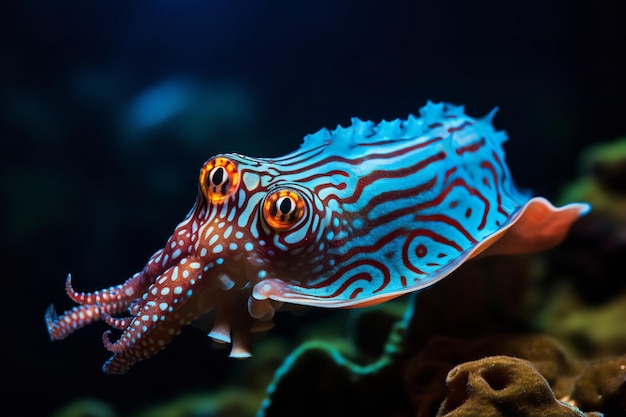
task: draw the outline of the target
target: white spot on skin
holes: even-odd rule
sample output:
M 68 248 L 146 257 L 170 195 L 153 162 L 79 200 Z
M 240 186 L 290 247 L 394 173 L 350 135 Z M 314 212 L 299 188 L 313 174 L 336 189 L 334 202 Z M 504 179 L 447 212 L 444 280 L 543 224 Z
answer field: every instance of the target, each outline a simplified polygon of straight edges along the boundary
M 159 304 L 159 308 L 164 311 L 165 310 L 168 308 L 168 304 L 164 302 L 163 302 Z
M 232 243 L 229 245 L 229 249 L 231 250 L 235 250 L 237 249 L 237 245 L 236 243 Z
M 249 172 L 245 172 L 242 179 L 245 185 L 248 190 L 252 191 L 258 187 L 260 180 L 259 176 L 260 175 Z
M 219 239 L 219 236 L 216 234 L 212 236 L 209 241 L 209 245 L 213 246 L 212 245 Z
M 217 244 L 219 245 L 215 246 L 212 252 L 215 253 L 219 253 L 223 251 L 223 246 L 221 244 Z
M 201 267 L 200 263 L 198 262 L 191 262 L 189 266 L 190 268 L 195 269 L 200 269 Z
M 245 250 L 248 251 L 252 251 L 254 249 L 254 245 L 250 242 L 246 242 L 244 245 Z
M 171 277 L 171 281 L 176 281 L 178 278 L 178 267 L 175 267 L 172 273 Z
M 182 293 L 183 289 L 181 286 L 178 286 L 174 288 L 173 292 L 178 295 Z
M 200 256 L 202 257 L 206 256 L 207 252 L 207 250 L 204 246 L 200 251 Z
M 161 289 L 161 295 L 165 296 L 169 294 L 170 293 L 170 289 L 169 287 L 165 287 Z
M 237 239 L 241 239 L 243 237 L 243 233 L 239 231 L 238 230 L 235 234 L 235 236 Z
M 235 283 L 228 275 L 224 274 L 220 274 L 217 278 L 220 283 L 220 287 L 225 290 L 229 290 L 234 287 Z
M 172 259 L 176 259 L 177 258 L 182 254 L 182 252 L 180 248 L 176 249 L 172 254 Z
M 188 278 L 189 274 L 189 271 L 187 270 L 183 270 L 182 274 L 183 278 L 186 278 L 184 279 Z

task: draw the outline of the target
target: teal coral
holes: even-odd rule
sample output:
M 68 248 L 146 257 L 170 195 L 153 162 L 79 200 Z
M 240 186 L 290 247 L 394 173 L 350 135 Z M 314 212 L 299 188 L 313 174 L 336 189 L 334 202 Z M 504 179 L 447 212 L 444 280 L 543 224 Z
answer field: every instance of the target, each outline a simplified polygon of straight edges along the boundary
M 398 319 L 396 306 L 399 302 L 391 302 L 384 305 L 358 313 L 358 319 L 380 323 L 387 323 L 386 343 L 381 346 L 378 358 L 370 363 L 363 363 L 376 348 L 370 345 L 360 346 L 366 354 L 356 359 L 357 353 L 346 344 L 315 341 L 305 342 L 289 355 L 277 371 L 259 411 L 257 417 L 286 416 L 297 415 L 301 417 L 323 415 L 327 417 L 351 415 L 368 415 L 374 412 L 379 413 L 405 409 L 408 405 L 399 376 L 398 357 L 402 356 L 407 324 L 413 313 L 413 302 L 405 309 L 404 318 Z M 356 322 L 355 327 L 362 329 L 371 329 L 371 326 L 361 326 Z M 322 401 L 311 401 L 312 397 L 325 399 Z M 301 407 L 304 402 L 307 406 Z

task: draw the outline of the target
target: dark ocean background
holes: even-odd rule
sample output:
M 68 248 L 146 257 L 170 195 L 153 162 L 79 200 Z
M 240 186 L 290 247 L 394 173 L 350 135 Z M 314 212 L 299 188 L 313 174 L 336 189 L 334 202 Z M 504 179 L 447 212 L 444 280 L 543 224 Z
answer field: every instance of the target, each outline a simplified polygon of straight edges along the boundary
M 480 117 L 499 105 L 495 126 L 508 132 L 507 160 L 517 185 L 554 200 L 563 186 L 579 174 L 579 157 L 587 146 L 626 135 L 626 27 L 620 1 L 465 2 L 459 1 L 230 1 L 200 0 L 59 1 L 26 0 L 5 2 L 0 10 L 0 123 L 1 245 L 4 318 L 2 337 L 5 401 L 17 403 L 21 410 L 46 415 L 71 401 L 86 396 L 101 399 L 123 413 L 185 393 L 216 389 L 235 374 L 242 363 L 227 358 L 227 350 L 213 350 L 209 339 L 194 328 L 185 329 L 167 349 L 120 377 L 103 374 L 100 366 L 110 355 L 101 344 L 102 324 L 91 325 L 61 342 L 49 341 L 43 314 L 52 302 L 60 313 L 73 305 L 64 293 L 65 274 L 72 272 L 74 287 L 88 292 L 120 283 L 140 269 L 153 252 L 159 249 L 196 200 L 198 168 L 214 154 L 229 151 L 255 156 L 281 156 L 297 148 L 305 134 L 350 123 L 351 116 L 377 121 L 408 116 L 429 100 L 465 104 L 468 115 Z M 322 311 L 300 319 L 279 315 L 273 334 L 289 334 L 291 326 L 305 326 L 319 315 L 330 317 L 334 311 Z

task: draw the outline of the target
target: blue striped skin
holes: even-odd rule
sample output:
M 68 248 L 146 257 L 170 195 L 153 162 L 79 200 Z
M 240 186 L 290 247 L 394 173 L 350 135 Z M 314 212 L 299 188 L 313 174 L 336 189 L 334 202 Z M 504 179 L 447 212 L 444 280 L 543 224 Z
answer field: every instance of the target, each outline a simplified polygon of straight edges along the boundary
M 571 223 L 589 209 L 585 204 L 571 204 L 557 209 L 541 197 L 532 198 L 516 190 L 505 162 L 502 144 L 508 137 L 490 124 L 495 111 L 480 120 L 465 115 L 463 107 L 429 102 L 420 111 L 420 117 L 374 123 L 353 118 L 351 126 L 309 134 L 299 149 L 281 158 L 255 158 L 230 153 L 209 158 L 200 171 L 198 200 L 184 221 L 178 225 L 164 247 L 152 256 L 143 269 L 121 285 L 90 293 L 75 292 L 68 277 L 66 288 L 69 297 L 80 305 L 58 317 L 52 306 L 45 315 L 51 338 L 55 341 L 100 318 L 123 333 L 116 342 L 109 341 L 109 331 L 103 335 L 104 346 L 115 354 L 104 366 L 105 373 L 123 373 L 134 363 L 163 349 L 184 325 L 214 310 L 215 322 L 209 336 L 220 342 L 232 343 L 231 357 L 250 356 L 249 332 L 269 329 L 274 313 L 284 302 L 319 307 L 361 307 L 378 303 L 431 285 L 477 254 L 528 252 L 553 246 L 564 237 Z
M 509 217 L 529 199 L 517 191 L 511 181 L 501 145 L 507 138 L 505 132 L 496 132 L 491 124 L 492 113 L 478 121 L 465 116 L 462 107 L 430 103 L 420 110 L 421 117 L 376 124 L 355 119 L 349 128 L 339 127 L 331 132 L 325 129 L 306 137 L 301 149 L 279 160 L 239 157 L 240 167 L 252 161 L 256 172 L 279 171 L 281 176 L 266 182 L 268 187 L 278 182 L 295 184 L 309 191 L 324 187 L 324 193 L 317 193 L 318 200 L 326 200 L 315 209 L 323 220 L 314 241 L 323 243 L 325 250 L 314 250 L 306 260 L 320 260 L 308 268 L 304 260 L 292 264 L 299 275 L 277 273 L 255 288 L 255 297 L 316 306 L 343 307 L 370 303 L 428 286 L 465 260 L 464 253 L 505 224 Z M 313 168 L 324 174 L 310 179 Z M 352 197 L 356 189 L 363 189 L 358 199 Z M 487 162 L 494 171 L 480 167 Z M 466 149 L 483 142 L 475 151 Z M 301 241 L 305 235 L 301 232 L 295 241 Z M 455 131 L 468 122 L 472 124 Z

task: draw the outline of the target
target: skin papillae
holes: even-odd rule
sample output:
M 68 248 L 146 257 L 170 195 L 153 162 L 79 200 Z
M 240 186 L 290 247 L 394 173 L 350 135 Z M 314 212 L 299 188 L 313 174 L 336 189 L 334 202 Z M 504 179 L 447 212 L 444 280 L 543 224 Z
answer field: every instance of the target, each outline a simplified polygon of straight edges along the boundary
M 66 294 L 79 305 L 58 316 L 51 305 L 45 316 L 51 338 L 56 341 L 95 321 L 103 320 L 122 334 L 113 342 L 108 330 L 103 335 L 104 346 L 114 354 L 102 367 L 106 373 L 120 374 L 166 346 L 182 327 L 211 312 L 215 318 L 209 336 L 218 341 L 232 344 L 231 357 L 251 356 L 250 332 L 271 329 L 273 313 L 285 303 L 330 308 L 365 307 L 431 286 L 465 262 L 479 255 L 540 251 L 560 243 L 575 220 L 590 209 L 586 203 L 574 203 L 557 208 L 544 198 L 527 196 L 516 189 L 505 161 L 502 145 L 508 136 L 491 125 L 495 110 L 483 118 L 468 117 L 461 106 L 428 102 L 416 116 L 377 123 L 352 118 L 352 125 L 308 135 L 298 150 L 279 158 L 255 158 L 233 153 L 218 155 L 208 160 L 200 170 L 198 195 L 195 205 L 164 245 L 148 261 L 142 270 L 119 285 L 89 293 L 75 291 L 69 276 L 66 282 Z

